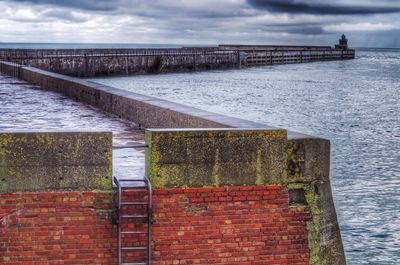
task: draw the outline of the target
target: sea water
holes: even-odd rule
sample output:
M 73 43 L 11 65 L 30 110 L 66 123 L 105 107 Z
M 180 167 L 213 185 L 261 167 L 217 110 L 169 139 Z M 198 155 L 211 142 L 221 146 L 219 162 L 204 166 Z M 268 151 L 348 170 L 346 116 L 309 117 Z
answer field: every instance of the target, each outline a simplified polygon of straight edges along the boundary
M 355 60 L 321 62 L 302 64 L 278 65 L 223 71 L 103 78 L 96 78 L 91 80 L 120 88 L 185 104 L 207 110 L 289 129 L 330 139 L 332 148 L 331 161 L 331 180 L 334 198 L 348 264 L 370 264 L 391 265 L 400 264 L 400 110 L 400 49 L 358 49 Z

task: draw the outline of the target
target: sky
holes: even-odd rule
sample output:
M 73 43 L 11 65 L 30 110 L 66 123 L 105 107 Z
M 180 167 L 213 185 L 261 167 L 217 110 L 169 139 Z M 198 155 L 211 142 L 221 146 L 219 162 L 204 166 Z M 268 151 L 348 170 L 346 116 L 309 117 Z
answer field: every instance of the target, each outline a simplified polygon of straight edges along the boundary
M 337 0 L 333 1 L 319 0 L 0 0 L 0 42 L 91 43 L 141 43 L 199 45 L 211 45 L 227 43 L 260 44 L 333 45 L 343 33 L 348 37 L 350 46 L 357 47 L 400 47 L 400 0 Z

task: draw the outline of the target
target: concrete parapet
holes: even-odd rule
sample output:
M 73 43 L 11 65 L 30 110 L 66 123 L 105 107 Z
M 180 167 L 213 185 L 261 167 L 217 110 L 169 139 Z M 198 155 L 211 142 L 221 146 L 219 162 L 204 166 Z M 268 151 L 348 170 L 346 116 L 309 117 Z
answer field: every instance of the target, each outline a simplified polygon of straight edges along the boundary
M 43 89 L 58 92 L 77 100 L 82 101 L 131 121 L 143 127 L 150 128 L 220 128 L 225 127 L 256 128 L 265 127 L 264 125 L 249 121 L 217 114 L 176 103 L 152 97 L 139 94 L 116 88 L 80 79 L 50 72 L 31 67 L 27 67 L 8 62 L 0 62 L 0 71 L 2 72 L 22 79 L 33 85 L 36 85 Z
M 155 187 L 160 188 L 185 187 L 199 187 L 214 186 L 275 184 L 284 182 L 285 158 L 285 150 L 287 138 L 285 130 L 277 130 L 215 129 L 191 129 L 187 130 L 149 129 L 146 133 L 146 142 L 149 146 L 146 155 L 146 174 L 150 179 Z
M 111 180 L 112 172 L 112 132 L 0 132 L 0 193 L 5 193 L 21 191 L 66 190 L 85 190 L 96 189 L 107 190 L 112 188 Z

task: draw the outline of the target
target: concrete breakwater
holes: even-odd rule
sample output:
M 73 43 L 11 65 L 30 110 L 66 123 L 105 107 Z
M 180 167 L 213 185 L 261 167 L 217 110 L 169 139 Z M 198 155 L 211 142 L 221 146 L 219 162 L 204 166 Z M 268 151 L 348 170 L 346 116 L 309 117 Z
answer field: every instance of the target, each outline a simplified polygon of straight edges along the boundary
M 354 49 L 340 48 L 333 48 L 329 46 L 277 46 L 255 45 L 220 45 L 216 47 L 198 48 L 150 49 L 59 49 L 0 49 L 0 60 L 13 62 L 71 76 L 88 77 L 107 75 L 143 74 L 150 73 L 163 73 L 185 71 L 238 68 L 249 66 L 310 62 L 319 61 L 354 59 L 355 53 Z
M 47 71 L 8 62 L 0 62 L 0 71 L 20 78 L 43 89 L 55 91 L 128 119 L 146 129 L 146 173 L 156 188 L 155 198 L 160 204 L 154 211 L 156 233 L 153 243 L 156 250 L 154 258 L 160 265 L 170 261 L 201 259 L 197 256 L 167 255 L 175 248 L 169 248 L 171 242 L 197 249 L 205 245 L 214 248 L 224 244 L 223 257 L 232 257 L 224 260 L 217 256 L 214 263 L 227 264 L 242 261 L 259 261 L 264 258 L 277 264 L 346 264 L 329 181 L 330 142 L 324 139 L 275 128 L 266 125 L 216 114 L 186 106 Z M 187 243 L 187 237 L 180 237 L 191 232 L 181 228 L 169 232 L 175 238 L 168 238 L 160 231 L 177 222 L 173 214 L 165 224 L 167 207 L 174 207 L 172 213 L 182 211 L 187 218 L 182 224 L 202 229 L 196 222 L 229 206 L 230 214 L 246 211 L 251 218 L 261 212 L 250 209 L 274 208 L 270 216 L 262 216 L 245 220 L 230 220 L 232 215 L 221 215 L 222 223 L 209 223 L 221 229 L 234 230 L 249 224 L 249 229 L 228 236 L 243 242 L 251 241 L 263 235 L 259 241 L 249 247 L 268 246 L 252 252 L 246 244 L 242 246 L 218 237 L 224 232 L 219 232 L 213 240 L 202 243 L 203 235 L 191 234 L 191 238 L 198 240 L 200 245 Z M 43 192 L 48 189 L 39 183 L 34 187 L 19 187 L 12 176 L 30 177 L 13 171 L 25 169 L 12 167 L 13 140 L 21 135 L 1 134 L 0 156 L 3 160 L 0 169 L 2 173 L 2 192 L 7 195 L 9 208 L 19 204 L 14 198 L 23 199 L 31 193 L 7 194 L 11 192 Z M 75 191 L 98 189 L 113 195 L 110 179 L 104 177 L 110 173 L 109 143 L 102 152 L 101 165 L 106 169 L 103 174 L 91 173 L 89 169 L 85 174 L 86 179 L 99 180 L 93 185 L 82 185 L 68 161 L 60 161 L 60 165 L 71 171 L 70 176 L 56 170 L 53 179 L 74 177 L 76 181 L 67 182 L 67 189 Z M 91 218 L 102 224 L 107 224 L 107 230 L 97 232 L 110 239 L 115 232 L 109 225 L 106 217 L 112 214 L 112 196 L 99 200 L 96 193 L 73 194 L 78 202 L 87 196 L 104 210 Z M 33 136 L 39 147 L 46 146 L 46 155 L 73 153 L 83 158 L 87 149 L 60 148 L 45 137 L 45 143 L 54 144 L 54 148 L 42 144 L 42 137 Z M 12 238 L 14 229 L 20 225 L 10 217 L 5 223 L 3 238 Z M 22 156 L 36 158 L 30 152 L 36 152 L 35 141 L 30 141 L 29 149 L 20 148 Z M 112 261 L 114 245 L 101 249 L 96 245 L 96 249 L 103 255 L 109 255 Z M 57 196 L 71 196 L 71 192 L 63 193 L 63 187 L 56 182 L 52 189 L 58 190 Z M 263 189 L 282 190 L 279 198 L 267 194 Z M 4 265 L 16 257 L 5 251 Z M 90 234 L 81 243 L 93 244 L 95 238 Z M 34 179 L 43 180 L 41 171 L 36 169 Z M 78 136 L 70 141 L 72 146 L 81 141 Z M 110 143 L 110 135 L 102 134 L 106 142 Z M 51 201 L 51 194 L 38 194 Z M 72 228 L 71 224 L 62 221 L 61 226 Z M 240 251 L 240 259 L 229 256 Z M 275 210 L 276 205 L 282 205 L 282 213 Z M 212 194 L 213 198 L 203 198 L 203 193 Z M 79 230 L 80 222 L 74 222 L 73 227 Z M 210 261 L 202 260 L 199 264 L 210 264 Z M 95 143 L 89 142 L 91 148 L 97 148 Z M 25 239 L 23 231 L 16 233 Z M 8 216 L 8 208 L 4 207 L 5 216 Z M 11 166 L 13 175 L 6 172 Z M 270 224 L 263 224 L 264 220 L 270 220 Z M 184 195 L 193 191 L 196 195 Z M 219 209 L 214 204 L 216 198 Z M 173 201 L 174 205 L 164 204 Z M 74 166 L 81 164 L 75 161 Z M 249 233 L 254 230 L 256 235 Z M 289 216 L 291 220 L 284 220 Z M 99 202 L 109 203 L 104 205 Z

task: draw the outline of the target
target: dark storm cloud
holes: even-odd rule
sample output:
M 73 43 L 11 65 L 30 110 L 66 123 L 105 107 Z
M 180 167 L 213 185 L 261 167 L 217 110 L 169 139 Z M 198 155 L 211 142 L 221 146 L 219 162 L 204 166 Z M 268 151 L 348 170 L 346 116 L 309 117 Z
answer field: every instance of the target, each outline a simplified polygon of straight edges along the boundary
M 381 6 L 359 5 L 347 5 L 327 4 L 323 4 L 316 2 L 312 3 L 303 1 L 287 0 L 247 0 L 248 3 L 255 8 L 268 10 L 272 12 L 282 12 L 298 14 L 342 15 L 372 14 L 387 13 L 391 13 L 400 12 L 400 6 Z
M 116 5 L 115 1 L 105 0 L 10 0 L 10 2 L 23 2 L 37 4 L 47 4 L 68 7 L 91 11 L 111 11 L 116 9 L 118 5 Z

